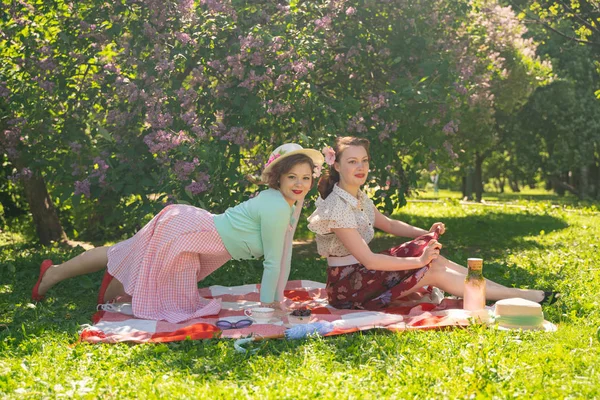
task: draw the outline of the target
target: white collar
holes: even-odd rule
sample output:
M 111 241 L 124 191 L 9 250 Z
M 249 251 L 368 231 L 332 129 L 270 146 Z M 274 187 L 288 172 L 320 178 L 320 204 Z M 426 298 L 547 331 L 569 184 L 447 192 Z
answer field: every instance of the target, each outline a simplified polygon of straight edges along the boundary
M 367 196 L 363 191 L 359 190 L 358 193 L 358 199 L 345 190 L 339 187 L 337 183 L 333 187 L 333 192 L 354 207 L 362 210 L 362 207 L 365 203 Z

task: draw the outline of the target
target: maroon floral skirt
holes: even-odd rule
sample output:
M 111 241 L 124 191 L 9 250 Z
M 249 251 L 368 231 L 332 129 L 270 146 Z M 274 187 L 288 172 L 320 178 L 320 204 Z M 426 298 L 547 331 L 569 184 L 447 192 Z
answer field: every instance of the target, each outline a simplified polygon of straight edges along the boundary
M 326 288 L 330 305 L 339 309 L 354 309 L 379 310 L 386 307 L 393 301 L 404 297 L 411 289 L 415 288 L 428 270 L 430 265 L 411 270 L 389 271 L 369 270 L 359 263 L 346 266 L 328 268 Z M 438 232 L 432 232 L 400 245 L 384 251 L 380 253 L 397 257 L 417 257 L 421 255 L 425 247 L 430 240 L 439 238 Z

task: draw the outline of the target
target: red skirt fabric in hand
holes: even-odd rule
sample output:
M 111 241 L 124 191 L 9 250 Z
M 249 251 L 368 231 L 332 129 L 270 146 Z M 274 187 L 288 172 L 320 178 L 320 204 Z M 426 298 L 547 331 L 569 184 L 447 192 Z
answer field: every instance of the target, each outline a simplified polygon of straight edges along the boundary
M 392 301 L 400 299 L 417 286 L 429 268 L 428 265 L 411 270 L 395 271 L 386 271 L 370 270 L 359 263 L 346 266 L 328 268 L 327 279 L 327 291 L 329 304 L 335 308 L 344 309 L 354 309 L 379 310 L 387 307 Z M 432 240 L 437 240 L 440 233 L 436 230 L 410 241 L 381 252 L 381 254 L 397 257 L 417 257 L 421 255 L 428 243 Z

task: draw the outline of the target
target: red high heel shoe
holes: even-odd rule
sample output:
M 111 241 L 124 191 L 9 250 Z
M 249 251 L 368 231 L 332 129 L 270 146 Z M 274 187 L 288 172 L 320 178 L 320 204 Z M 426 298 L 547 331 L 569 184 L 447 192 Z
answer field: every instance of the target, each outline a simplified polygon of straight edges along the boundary
M 46 259 L 41 263 L 39 277 L 35 285 L 32 290 L 32 294 L 31 296 L 33 301 L 39 301 L 43 300 L 45 296 L 38 293 L 39 287 L 40 284 L 47 270 L 53 265 L 51 260 L 50 259 Z
M 105 302 L 104 296 L 108 286 L 113 279 L 113 276 L 108 273 L 108 270 L 106 270 L 99 291 L 97 303 L 98 305 L 106 303 Z

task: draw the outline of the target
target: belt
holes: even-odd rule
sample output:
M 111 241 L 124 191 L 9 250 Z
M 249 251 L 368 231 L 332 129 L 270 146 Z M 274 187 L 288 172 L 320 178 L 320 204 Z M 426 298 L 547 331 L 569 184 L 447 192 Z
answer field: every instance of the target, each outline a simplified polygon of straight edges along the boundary
M 347 255 L 347 256 L 338 257 L 334 256 L 327 257 L 327 261 L 329 266 L 332 267 L 349 266 L 347 265 L 359 264 L 359 262 L 355 257 L 351 255 Z

